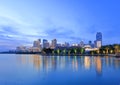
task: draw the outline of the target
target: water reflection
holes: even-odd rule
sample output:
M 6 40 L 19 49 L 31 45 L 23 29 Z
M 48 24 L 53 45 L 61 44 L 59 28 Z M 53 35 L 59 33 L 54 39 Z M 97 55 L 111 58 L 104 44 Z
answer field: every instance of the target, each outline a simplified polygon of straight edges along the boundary
M 89 71 L 90 67 L 90 57 L 86 56 L 85 55 L 84 62 L 85 69 L 88 69 Z
M 78 63 L 77 56 L 74 56 L 74 59 L 72 59 L 72 67 L 74 71 L 77 71 L 78 69 Z
M 108 67 L 114 67 L 116 69 L 120 69 L 120 59 L 114 57 L 104 56 L 106 57 L 95 56 L 97 57 L 87 56 L 49 56 L 33 55 L 21 55 L 17 57 L 18 62 L 24 65 L 30 65 L 38 71 L 42 71 L 47 72 L 58 70 L 67 70 L 78 71 L 82 69 L 85 70 L 89 71 L 90 69 L 95 70 L 97 75 L 99 76 L 102 75 L 102 70 L 107 68 Z
M 95 56 L 94 61 L 97 74 L 98 75 L 102 75 L 102 61 L 100 57 L 100 56 L 96 57 Z

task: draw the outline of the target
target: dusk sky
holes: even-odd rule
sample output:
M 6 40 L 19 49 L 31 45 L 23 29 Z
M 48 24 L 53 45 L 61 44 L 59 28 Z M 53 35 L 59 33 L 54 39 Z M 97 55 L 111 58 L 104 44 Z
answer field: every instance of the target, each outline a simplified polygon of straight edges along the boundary
M 0 0 L 0 50 L 14 49 L 17 46 L 24 45 L 28 46 L 32 46 L 33 41 L 39 39 L 39 38 L 43 39 L 47 39 L 50 41 L 55 38 L 61 43 L 68 42 L 73 43 L 78 43 L 82 40 L 87 43 L 90 40 L 94 41 L 97 32 L 102 32 L 103 36 L 103 44 L 107 44 L 120 43 L 120 0 Z

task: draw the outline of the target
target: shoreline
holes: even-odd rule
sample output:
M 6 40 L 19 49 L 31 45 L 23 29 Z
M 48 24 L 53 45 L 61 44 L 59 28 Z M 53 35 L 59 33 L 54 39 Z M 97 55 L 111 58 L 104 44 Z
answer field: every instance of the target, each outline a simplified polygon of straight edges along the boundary
M 38 54 L 44 56 L 109 56 L 114 57 L 116 55 L 114 54 L 43 54 L 39 52 L 26 53 L 26 52 L 19 53 L 13 52 L 12 53 L 8 52 L 1 52 L 0 54 Z

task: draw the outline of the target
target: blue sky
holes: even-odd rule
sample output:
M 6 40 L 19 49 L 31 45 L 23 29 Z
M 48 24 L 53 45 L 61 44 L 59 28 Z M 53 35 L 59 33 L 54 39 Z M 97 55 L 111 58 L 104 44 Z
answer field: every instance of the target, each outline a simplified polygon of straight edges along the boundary
M 119 6 L 120 1 L 118 0 L 0 0 L 0 46 L 0 50 L 13 49 L 17 46 L 21 45 L 25 45 L 30 46 L 34 40 L 38 39 L 39 38 L 43 39 L 44 38 L 49 40 L 49 41 L 54 38 L 57 38 L 58 42 L 63 42 L 67 41 L 71 43 L 75 42 L 78 43 L 82 40 L 87 43 L 90 40 L 94 41 L 95 40 L 95 36 L 97 32 L 102 32 L 103 36 L 103 44 L 105 44 L 120 43 L 119 37 L 120 27 L 120 4 Z

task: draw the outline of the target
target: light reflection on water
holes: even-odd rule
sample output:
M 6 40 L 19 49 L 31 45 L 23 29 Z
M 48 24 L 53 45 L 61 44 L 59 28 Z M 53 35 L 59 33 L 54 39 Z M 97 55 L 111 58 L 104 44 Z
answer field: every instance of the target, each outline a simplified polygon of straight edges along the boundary
M 84 70 L 88 70 L 88 72 L 91 68 L 95 68 L 94 69 L 98 75 L 102 75 L 103 64 L 105 68 L 106 67 L 114 67 L 114 69 L 118 69 L 119 68 L 120 70 L 120 59 L 118 58 L 106 56 L 105 57 L 95 56 L 96 57 L 90 56 L 49 56 L 33 55 L 19 55 L 21 56 L 17 57 L 18 62 L 22 64 L 26 64 L 30 65 L 32 64 L 36 70 L 41 71 L 39 70 L 48 72 L 50 71 L 58 69 L 64 69 L 68 67 L 72 68 L 72 71 L 77 71 L 81 69 L 79 68 L 84 68 Z
M 5 55 L 0 55 L 0 69 L 1 67 L 0 74 L 0 85 L 119 85 L 120 83 L 120 59 L 118 58 L 106 56 L 103 57 L 99 56 L 49 56 L 33 55 L 21 54 L 23 55 L 16 54 L 18 55 L 13 55 L 3 54 Z

